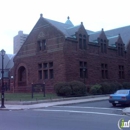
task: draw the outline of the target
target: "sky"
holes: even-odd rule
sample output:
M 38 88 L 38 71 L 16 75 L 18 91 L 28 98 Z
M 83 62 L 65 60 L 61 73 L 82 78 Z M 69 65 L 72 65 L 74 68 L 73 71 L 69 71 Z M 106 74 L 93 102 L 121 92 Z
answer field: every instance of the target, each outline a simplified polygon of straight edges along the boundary
M 107 30 L 114 29 L 112 28 L 117 28 L 130 25 L 130 19 L 129 10 L 130 0 L 0 0 L 0 50 L 4 49 L 5 50 L 7 54 L 13 54 L 13 37 L 17 35 L 19 30 L 22 30 L 24 34 L 29 34 L 32 29 L 38 20 L 40 16 L 41 12 L 43 15 L 43 17 L 54 20 L 64 23 L 69 15 L 70 19 L 74 25 L 78 25 L 82 22 L 86 29 L 94 31 L 98 31 L 102 29 Z

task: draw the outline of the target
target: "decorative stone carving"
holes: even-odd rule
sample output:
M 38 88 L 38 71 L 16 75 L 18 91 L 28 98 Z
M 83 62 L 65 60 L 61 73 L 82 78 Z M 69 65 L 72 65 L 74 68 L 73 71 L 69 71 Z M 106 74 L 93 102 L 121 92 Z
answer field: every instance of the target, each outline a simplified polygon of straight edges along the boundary
M 40 38 L 44 38 L 45 36 L 46 35 L 42 32 L 41 31 L 38 35 L 38 40 Z

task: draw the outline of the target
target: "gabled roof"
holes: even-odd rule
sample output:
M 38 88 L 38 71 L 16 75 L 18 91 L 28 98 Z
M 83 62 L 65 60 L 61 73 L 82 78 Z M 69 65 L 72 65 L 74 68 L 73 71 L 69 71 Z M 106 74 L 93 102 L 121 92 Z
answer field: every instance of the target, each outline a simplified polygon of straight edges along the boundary
M 12 68 L 14 64 L 13 60 L 14 56 L 14 54 L 5 54 L 4 57 L 4 67 L 3 65 L 4 69 L 11 69 Z M 0 61 L 2 61 L 2 57 L 0 55 Z M 0 69 L 2 69 L 2 64 L 0 64 Z
M 76 31 L 77 32 L 81 25 L 74 26 L 74 25 L 69 23 L 68 25 L 68 22 L 66 23 L 59 22 L 45 18 L 48 22 L 54 26 L 59 30 L 66 36 L 64 37 L 70 37 L 74 38 L 73 35 L 75 35 Z M 92 33 L 94 31 L 86 30 L 88 34 Z
M 90 33 L 89 36 L 90 34 L 89 38 L 90 43 L 91 42 L 96 41 L 99 36 L 100 36 L 101 32 L 102 31 L 97 31 L 99 32 Z
M 115 43 L 117 42 L 119 35 L 111 37 L 107 37 L 107 38 L 109 41 L 109 45 L 115 47 L 116 47 Z
M 105 32 L 106 35 L 109 36 L 115 36 L 119 34 L 120 34 L 124 43 L 124 44 L 128 44 L 128 43 L 130 39 L 130 26 L 124 26 L 126 27 L 122 27 L 110 30 L 106 31 Z

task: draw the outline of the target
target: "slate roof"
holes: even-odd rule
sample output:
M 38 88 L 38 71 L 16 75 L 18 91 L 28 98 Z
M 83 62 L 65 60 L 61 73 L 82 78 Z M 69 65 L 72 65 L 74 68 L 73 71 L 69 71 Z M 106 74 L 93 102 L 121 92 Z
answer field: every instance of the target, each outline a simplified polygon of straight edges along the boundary
M 119 37 L 119 35 L 111 37 L 107 37 L 107 38 L 109 41 L 109 45 L 115 47 L 116 47 L 116 44 L 115 44 L 117 41 Z
M 13 60 L 14 54 L 5 54 L 4 59 L 4 67 L 3 65 L 4 69 L 8 69 L 12 68 L 14 64 Z M 1 55 L 0 58 L 0 69 L 2 69 L 2 63 L 1 65 L 2 59 Z
M 65 23 L 60 22 L 48 19 L 45 18 L 45 19 L 59 30 L 67 37 L 71 37 L 74 38 L 73 35 L 75 35 L 75 31 L 76 33 L 80 27 L 80 25 L 75 26 L 72 24 L 70 23 L 72 23 L 69 19 L 69 22 L 65 22 Z M 88 34 L 92 33 L 94 31 L 86 30 Z
M 108 40 L 109 40 L 109 45 L 113 47 L 116 47 L 115 42 L 117 41 L 118 37 L 119 33 L 120 34 L 122 39 L 125 44 L 127 44 L 130 40 L 130 26 L 124 26 L 126 27 L 122 27 L 118 28 L 105 31 L 104 31 Z M 70 22 L 69 16 L 67 20 L 65 23 L 64 23 L 52 20 L 45 18 L 44 19 L 46 20 L 52 25 L 62 32 L 65 36 L 66 37 L 76 38 L 75 35 L 75 34 L 79 29 L 81 25 L 81 24 L 76 26 L 75 27 L 71 21 Z M 4 68 L 7 69 L 12 68 L 14 64 L 13 61 L 13 59 L 15 55 L 13 53 L 12 55 L 6 54 L 4 58 Z M 99 37 L 101 33 L 101 31 L 94 32 L 90 30 L 86 30 L 86 31 L 89 36 L 89 41 L 94 43 L 98 43 L 97 40 L 98 36 Z M 0 57 L 0 62 L 1 60 L 1 55 Z M 1 69 L 1 65 L 0 63 L 0 67 Z
M 99 32 L 90 33 L 89 36 L 90 34 L 89 39 L 90 42 L 96 41 L 99 36 L 101 33 L 101 31 L 97 31 Z
M 72 22 L 70 20 L 68 16 L 66 23 L 65 21 L 65 24 L 71 24 L 69 25 L 74 26 Z
M 122 39 L 125 45 L 126 44 L 127 45 L 130 39 L 130 26 L 124 26 L 126 27 L 122 27 L 110 30 L 106 31 L 105 32 L 106 35 L 109 36 L 115 36 L 120 34 Z

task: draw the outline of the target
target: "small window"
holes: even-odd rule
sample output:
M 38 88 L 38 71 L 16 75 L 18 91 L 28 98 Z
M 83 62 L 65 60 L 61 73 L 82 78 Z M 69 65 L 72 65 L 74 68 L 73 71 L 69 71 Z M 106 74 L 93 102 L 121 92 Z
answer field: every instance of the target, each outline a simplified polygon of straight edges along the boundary
M 49 62 L 49 68 L 53 67 L 53 62 Z
M 47 68 L 47 63 L 44 63 L 44 68 Z
M 82 49 L 82 39 L 80 37 L 79 42 L 79 48 Z
M 38 41 L 38 50 L 41 51 L 42 49 L 42 42 L 40 41 Z
M 82 37 L 82 34 L 79 34 L 79 37 Z
M 106 64 L 101 64 L 101 73 L 102 79 L 108 79 L 108 65 Z
M 48 79 L 48 70 L 44 70 L 44 79 Z
M 87 49 L 86 43 L 86 39 L 83 39 L 83 49 L 87 50 L 85 49 Z
M 83 38 L 86 38 L 86 35 L 83 35 Z
M 83 67 L 83 63 L 84 62 L 80 61 L 80 67 Z
M 46 40 L 43 40 L 42 42 L 43 46 L 43 50 L 46 50 Z
M 39 79 L 42 79 L 42 70 L 40 70 L 39 73 Z
M 42 69 L 42 63 L 41 63 L 39 64 L 38 65 L 38 69 Z
M 83 78 L 83 69 L 81 67 L 80 72 L 80 78 Z
M 53 69 L 48 70 L 50 71 L 50 79 L 54 78 L 53 77 Z

